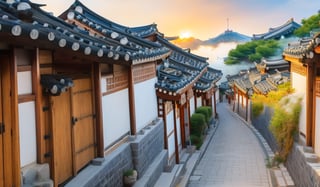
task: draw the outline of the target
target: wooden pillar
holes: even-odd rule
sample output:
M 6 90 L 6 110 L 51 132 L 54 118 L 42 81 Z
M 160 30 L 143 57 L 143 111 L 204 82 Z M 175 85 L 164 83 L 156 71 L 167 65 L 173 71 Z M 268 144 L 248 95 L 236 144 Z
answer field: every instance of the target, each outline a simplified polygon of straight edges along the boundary
M 179 150 L 178 141 L 177 126 L 176 119 L 177 121 L 176 116 L 176 101 L 173 101 L 172 104 L 173 104 L 174 120 L 174 133 L 175 139 L 174 137 L 175 141 L 175 154 L 176 164 L 179 164 L 180 162 Z
M 183 105 L 180 104 L 179 107 L 180 117 L 180 121 L 181 135 L 182 143 L 182 147 L 186 147 L 186 143 L 185 128 L 185 122 L 184 109 Z
M 41 107 L 42 95 L 42 91 L 40 83 L 40 65 L 39 56 L 40 58 L 39 48 L 37 48 L 34 53 L 33 57 L 32 66 L 32 89 L 35 96 L 35 108 L 36 132 L 37 152 L 37 162 L 41 164 L 46 162 L 46 160 L 44 156 L 46 152 L 46 143 L 44 138 L 45 134 L 45 124 L 42 124 L 41 121 L 42 105 Z
M 188 98 L 187 102 L 187 106 L 188 116 L 187 115 L 188 119 L 188 127 L 189 133 L 188 131 L 189 137 L 188 137 L 190 141 L 191 131 L 191 126 L 190 121 L 191 121 L 190 106 L 190 102 Z
M 245 118 L 248 123 L 248 99 L 249 98 L 245 97 L 246 101 L 246 118 Z
M 168 149 L 168 144 L 167 129 L 167 117 L 165 105 L 165 101 L 164 101 L 160 104 L 162 104 L 163 114 L 164 130 L 164 149 Z
M 197 95 L 198 94 L 194 93 L 194 108 L 195 106 L 194 110 L 198 109 L 197 108 Z
M 128 77 L 129 85 L 128 83 L 129 97 L 129 102 L 130 120 L 130 127 L 131 135 L 135 135 L 137 132 L 136 127 L 136 121 L 135 106 L 134 83 L 133 67 L 131 66 L 130 65 L 128 72 Z
M 307 74 L 306 83 L 307 87 L 306 100 L 306 107 L 307 105 L 306 112 L 306 145 L 314 147 L 314 131 L 312 122 L 313 120 L 313 113 L 312 109 L 313 103 L 313 85 L 314 79 L 312 62 L 307 65 Z
M 214 96 L 214 107 L 213 105 L 214 109 L 214 117 L 218 116 L 217 115 L 216 104 L 216 90 L 215 88 L 213 92 Z
M 104 146 L 103 127 L 102 107 L 102 101 L 101 82 L 101 67 L 99 63 L 94 63 L 93 68 L 93 74 L 94 86 L 95 102 L 96 128 L 96 132 L 97 152 L 97 156 L 100 157 L 104 157 Z

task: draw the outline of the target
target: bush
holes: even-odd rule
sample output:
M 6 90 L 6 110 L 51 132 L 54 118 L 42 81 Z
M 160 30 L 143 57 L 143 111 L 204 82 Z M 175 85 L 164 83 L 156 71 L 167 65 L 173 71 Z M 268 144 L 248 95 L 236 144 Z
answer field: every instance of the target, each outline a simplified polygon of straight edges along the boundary
M 259 116 L 262 112 L 264 108 L 264 104 L 261 102 L 253 102 L 252 105 L 252 109 L 253 117 L 255 118 Z
M 301 99 L 299 99 L 296 103 L 292 104 L 288 103 L 285 107 L 283 106 L 279 106 L 275 108 L 275 111 L 273 116 L 270 122 L 270 127 L 269 125 L 270 130 L 273 134 L 277 142 L 279 152 L 277 155 L 281 160 L 285 161 L 291 149 L 294 142 L 294 137 L 298 132 L 298 127 L 299 119 L 301 108 Z M 287 111 L 288 108 L 291 108 L 291 111 Z
M 200 113 L 204 115 L 205 117 L 206 124 L 207 122 L 208 124 L 212 116 L 212 111 L 211 107 L 206 106 L 202 106 L 202 107 L 197 108 L 195 112 L 198 113 Z
M 202 136 L 199 137 L 195 135 L 191 135 L 190 137 L 191 141 L 191 144 L 196 146 L 196 149 L 200 149 L 201 145 L 203 144 L 203 140 Z
M 201 136 L 203 133 L 206 127 L 205 124 L 206 126 L 205 116 L 201 113 L 194 113 L 191 117 L 190 122 L 191 120 L 191 130 L 190 134 L 193 135 L 197 135 L 195 136 L 201 137 Z

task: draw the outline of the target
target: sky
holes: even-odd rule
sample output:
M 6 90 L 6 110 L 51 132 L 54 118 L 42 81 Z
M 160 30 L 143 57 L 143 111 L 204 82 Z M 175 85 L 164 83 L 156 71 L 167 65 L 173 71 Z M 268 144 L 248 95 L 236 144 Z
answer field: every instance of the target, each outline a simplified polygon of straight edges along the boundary
M 315 14 L 320 10 L 320 1 L 316 0 L 307 1 L 305 0 L 79 0 L 86 6 L 102 16 L 110 20 L 129 27 L 141 26 L 156 23 L 158 30 L 168 36 L 178 36 L 184 33 L 188 33 L 192 36 L 199 39 L 204 40 L 215 37 L 226 30 L 229 24 L 229 29 L 249 36 L 267 32 L 270 27 L 276 27 L 282 25 L 291 18 L 298 22 Z M 73 0 L 56 0 L 52 1 L 44 0 L 31 0 L 31 2 L 45 4 L 48 6 L 43 7 L 46 11 L 51 12 L 56 16 L 60 15 L 67 8 L 75 1 Z

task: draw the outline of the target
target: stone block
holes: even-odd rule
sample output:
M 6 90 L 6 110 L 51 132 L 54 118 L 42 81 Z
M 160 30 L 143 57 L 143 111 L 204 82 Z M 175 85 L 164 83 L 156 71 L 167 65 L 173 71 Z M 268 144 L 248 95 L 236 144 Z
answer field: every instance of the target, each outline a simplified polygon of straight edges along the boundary
M 315 154 L 307 153 L 305 153 L 305 158 L 307 162 L 313 163 L 317 163 L 319 161 L 319 157 Z
M 36 166 L 37 174 L 37 180 L 40 181 L 46 181 L 50 179 L 50 171 L 49 164 L 40 164 L 42 165 L 38 165 Z
M 303 146 L 303 151 L 307 153 L 314 153 L 314 151 L 313 147 L 307 146 Z
M 92 165 L 96 165 L 97 166 L 102 165 L 102 164 L 105 160 L 105 158 L 98 157 L 100 158 L 94 158 L 91 162 Z

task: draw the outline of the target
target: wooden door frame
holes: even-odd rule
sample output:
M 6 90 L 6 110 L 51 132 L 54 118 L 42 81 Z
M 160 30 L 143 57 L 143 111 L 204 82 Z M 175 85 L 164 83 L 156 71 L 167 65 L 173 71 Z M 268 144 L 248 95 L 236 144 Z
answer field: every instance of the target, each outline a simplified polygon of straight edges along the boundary
M 2 56 L 4 55 L 6 59 L 2 61 L 2 70 L 1 74 L 3 75 L 3 84 L 2 86 L 7 88 L 6 92 L 2 93 L 4 98 L 10 98 L 4 100 L 2 104 L 4 108 L 8 109 L 6 114 L 3 115 L 3 122 L 5 125 L 5 131 L 3 139 L 4 149 L 4 160 L 5 186 L 21 186 L 20 181 L 20 154 L 19 135 L 18 112 L 18 107 L 17 74 L 17 65 L 14 59 L 14 50 L 5 50 L 5 54 L 0 54 Z

